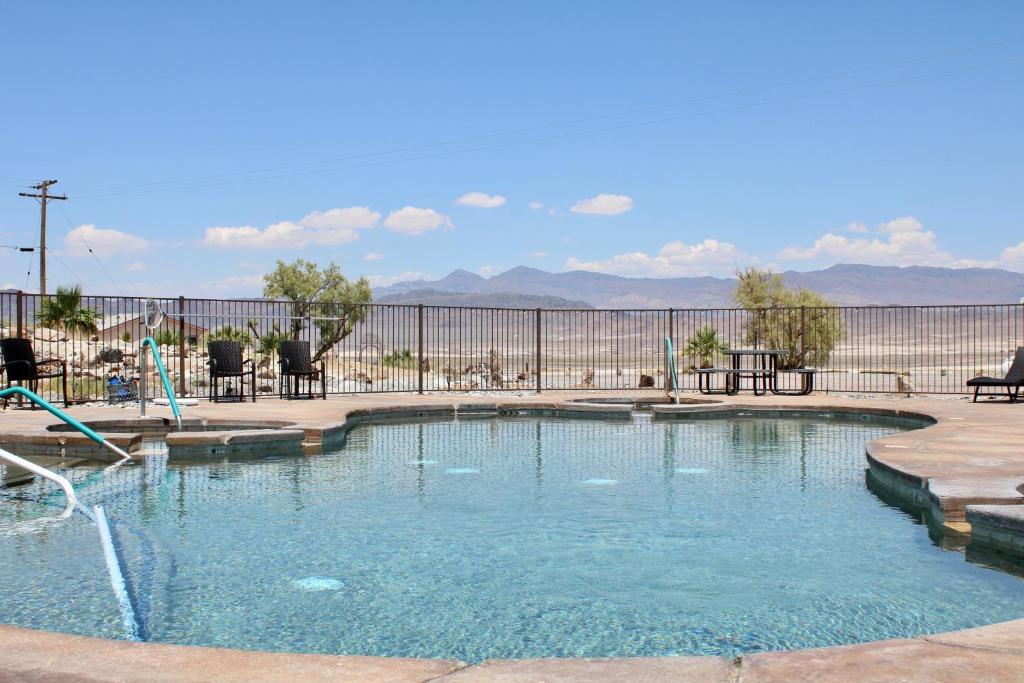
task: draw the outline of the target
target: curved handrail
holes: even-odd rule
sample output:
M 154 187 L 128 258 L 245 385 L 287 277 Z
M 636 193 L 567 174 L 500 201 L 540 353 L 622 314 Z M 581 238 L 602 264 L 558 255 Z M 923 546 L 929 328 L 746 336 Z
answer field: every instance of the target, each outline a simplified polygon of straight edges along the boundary
M 4 460 L 25 469 L 34 474 L 54 482 L 63 490 L 67 501 L 66 508 L 59 518 L 66 518 L 71 515 L 77 504 L 77 498 L 71 483 L 66 478 L 38 465 L 0 448 L 0 460 Z
M 159 350 L 159 346 L 153 337 L 145 337 L 140 344 L 140 351 L 144 351 L 145 347 L 148 346 L 153 350 L 153 357 L 172 411 L 176 420 L 179 432 L 183 430 L 183 424 L 180 408 L 178 404 L 173 390 L 173 386 L 170 381 L 160 355 Z M 145 401 L 144 397 L 140 396 L 140 401 Z
M 130 460 L 131 456 L 125 451 L 111 443 L 101 435 L 69 415 L 54 406 L 33 392 L 21 387 L 11 387 L 0 391 L 0 399 L 15 395 L 20 395 L 39 406 L 43 408 L 98 444 L 110 450 L 120 457 L 122 462 Z
M 675 359 L 673 345 L 671 338 L 667 336 L 665 339 L 671 378 L 675 395 L 675 404 L 679 404 L 679 393 L 678 374 Z

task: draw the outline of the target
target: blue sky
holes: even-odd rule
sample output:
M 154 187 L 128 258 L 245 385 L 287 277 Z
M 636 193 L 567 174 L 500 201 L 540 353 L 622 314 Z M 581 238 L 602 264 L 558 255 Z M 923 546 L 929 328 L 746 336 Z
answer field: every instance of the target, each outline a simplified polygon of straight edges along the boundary
M 980 2 L 840 2 L 288 3 L 13 3 L 5 6 L 0 38 L 0 244 L 20 245 L 35 240 L 39 207 L 16 193 L 31 182 L 54 177 L 71 200 L 54 203 L 50 213 L 50 283 L 82 281 L 91 293 L 257 295 L 261 276 L 279 258 L 338 262 L 350 276 L 367 275 L 378 285 L 416 276 L 440 277 L 456 267 L 487 274 L 523 264 L 554 271 L 581 268 L 630 276 L 726 275 L 747 264 L 806 271 L 839 262 L 1000 267 L 1024 271 L 1024 141 L 1020 132 L 1024 105 L 1024 3 Z M 0 286 L 25 287 L 27 256 L 0 248 Z

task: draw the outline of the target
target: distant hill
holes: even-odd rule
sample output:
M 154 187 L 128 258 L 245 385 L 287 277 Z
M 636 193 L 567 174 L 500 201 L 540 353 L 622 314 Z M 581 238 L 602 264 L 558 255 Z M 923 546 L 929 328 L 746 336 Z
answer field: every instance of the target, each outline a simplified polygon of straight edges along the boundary
M 467 295 L 477 295 L 553 297 L 565 301 L 582 301 L 596 308 L 709 308 L 734 306 L 732 295 L 736 282 L 734 278 L 697 277 L 675 278 L 633 278 L 583 271 L 556 273 L 520 266 L 488 278 L 459 269 L 436 281 L 420 280 L 400 283 L 374 291 L 376 301 L 399 297 L 402 303 L 420 303 L 414 292 L 429 292 L 432 305 L 471 305 L 453 303 Z M 813 288 L 838 305 L 919 305 L 1017 303 L 1024 295 L 1024 273 L 984 268 L 958 269 L 926 267 L 887 267 L 841 264 L 819 271 L 781 273 L 788 285 Z M 538 303 L 523 307 L 545 306 Z
M 588 309 L 593 307 L 584 301 L 564 299 L 560 297 L 504 292 L 483 293 L 449 292 L 432 289 L 419 289 L 376 297 L 373 302 L 384 304 L 422 304 L 434 306 L 454 306 L 496 308 L 533 308 L 556 309 Z

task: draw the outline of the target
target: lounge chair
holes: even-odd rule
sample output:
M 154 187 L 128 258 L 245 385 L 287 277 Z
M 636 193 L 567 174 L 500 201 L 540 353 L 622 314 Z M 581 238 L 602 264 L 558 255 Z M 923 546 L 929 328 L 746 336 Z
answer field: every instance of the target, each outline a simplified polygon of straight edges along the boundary
M 307 383 L 307 397 L 313 399 L 313 383 L 318 380 L 321 385 L 318 394 L 320 398 L 326 399 L 326 373 L 324 359 L 318 361 L 319 368 L 314 368 L 311 358 L 310 345 L 308 341 L 297 341 L 289 340 L 280 342 L 278 351 L 280 359 L 280 397 L 291 399 L 299 396 L 300 380 L 304 378 Z M 294 378 L 294 391 L 290 384 Z
M 244 394 L 245 376 L 249 375 L 252 392 L 252 401 L 256 402 L 256 369 L 254 361 L 250 359 L 243 360 L 241 343 L 233 341 L 211 341 L 207 343 L 209 357 L 208 364 L 211 383 L 211 390 L 210 401 L 219 402 L 218 387 L 218 381 L 223 378 L 237 377 L 241 379 L 239 386 L 239 397 L 241 401 L 245 401 Z
M 6 382 L 5 388 L 9 388 L 13 382 L 27 383 L 29 390 L 37 393 L 39 380 L 60 378 L 62 384 L 63 400 L 66 408 L 70 406 L 67 384 L 67 366 L 65 361 L 57 358 L 36 360 L 31 342 L 27 339 L 19 338 L 7 338 L 0 340 L 0 351 L 3 357 L 3 362 L 0 366 L 0 374 Z M 48 370 L 42 367 L 49 366 Z
M 983 376 L 973 378 L 967 381 L 967 386 L 974 388 L 973 402 L 976 402 L 981 388 L 1005 388 L 1010 402 L 1015 402 L 1024 383 L 1024 346 L 1017 348 L 1014 358 L 1010 367 L 1004 378 L 998 378 Z

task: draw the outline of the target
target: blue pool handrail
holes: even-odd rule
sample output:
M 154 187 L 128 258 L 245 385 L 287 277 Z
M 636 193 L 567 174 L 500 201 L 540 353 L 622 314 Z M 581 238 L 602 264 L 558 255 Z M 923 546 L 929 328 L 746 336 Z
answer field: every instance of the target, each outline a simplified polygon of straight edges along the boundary
M 37 405 L 43 408 L 98 444 L 110 450 L 119 456 L 122 462 L 132 459 L 130 455 L 84 424 L 54 406 L 33 392 L 22 387 L 11 387 L 0 391 L 0 399 L 5 399 L 11 396 L 20 395 Z
M 180 408 L 177 402 L 172 383 L 170 381 L 159 352 L 159 346 L 153 337 L 145 337 L 140 344 L 140 352 L 144 353 L 147 345 L 153 350 L 153 357 L 163 386 L 178 427 L 179 432 L 183 429 L 183 423 Z M 144 406 L 145 397 L 140 394 L 140 406 Z
M 671 338 L 666 336 L 665 340 L 666 344 L 666 351 L 668 358 L 669 369 L 675 396 L 674 403 L 679 404 L 679 393 L 678 376 L 674 353 L 673 344 Z

